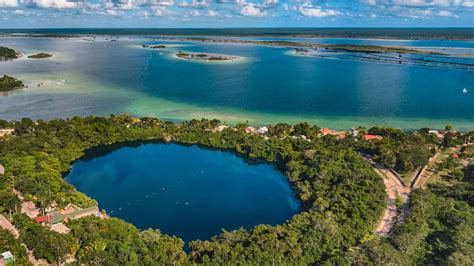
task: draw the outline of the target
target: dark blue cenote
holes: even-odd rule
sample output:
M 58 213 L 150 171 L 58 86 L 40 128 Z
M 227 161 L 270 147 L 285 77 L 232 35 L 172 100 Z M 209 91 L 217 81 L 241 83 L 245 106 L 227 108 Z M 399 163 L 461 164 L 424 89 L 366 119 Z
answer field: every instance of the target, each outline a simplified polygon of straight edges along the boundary
M 229 152 L 206 149 L 196 146 L 186 146 L 171 144 L 148 143 L 141 145 L 99 148 L 91 151 L 88 155 L 76 162 L 65 179 L 80 191 L 97 200 L 101 209 L 105 209 L 112 216 L 121 218 L 142 229 L 155 228 L 164 233 L 181 237 L 186 242 L 197 239 L 205 240 L 222 232 L 222 229 L 231 230 L 243 227 L 249 229 L 259 224 L 277 224 L 285 222 L 300 210 L 300 204 L 291 188 L 286 177 L 272 165 L 250 161 Z

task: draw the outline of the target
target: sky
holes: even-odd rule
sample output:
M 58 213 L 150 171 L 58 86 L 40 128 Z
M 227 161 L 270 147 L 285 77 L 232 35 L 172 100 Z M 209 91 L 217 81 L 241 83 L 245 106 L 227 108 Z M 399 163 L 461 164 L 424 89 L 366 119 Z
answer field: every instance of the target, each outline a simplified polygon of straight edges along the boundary
M 0 28 L 69 28 L 73 27 L 92 28 L 116 27 L 145 28 L 215 28 L 238 27 L 474 27 L 474 0 L 0 0 Z

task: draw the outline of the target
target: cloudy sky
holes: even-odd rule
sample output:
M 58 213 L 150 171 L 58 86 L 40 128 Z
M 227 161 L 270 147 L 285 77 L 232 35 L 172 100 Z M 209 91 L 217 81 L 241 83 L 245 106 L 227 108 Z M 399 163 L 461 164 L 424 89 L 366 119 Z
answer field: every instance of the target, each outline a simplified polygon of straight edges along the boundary
M 0 28 L 104 27 L 220 27 L 361 27 L 474 27 L 474 0 L 0 0 Z

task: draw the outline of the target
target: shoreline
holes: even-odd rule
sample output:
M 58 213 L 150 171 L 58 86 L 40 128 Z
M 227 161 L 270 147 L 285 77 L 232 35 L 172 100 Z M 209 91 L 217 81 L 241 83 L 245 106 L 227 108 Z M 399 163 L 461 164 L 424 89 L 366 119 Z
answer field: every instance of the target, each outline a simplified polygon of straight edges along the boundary
M 195 62 L 208 63 L 220 63 L 218 64 L 227 63 L 242 63 L 245 59 L 245 57 L 223 54 L 212 53 L 202 52 L 194 52 L 182 51 L 175 52 L 173 52 L 172 55 L 173 58 L 183 60 Z M 213 58 L 221 58 L 219 59 L 211 59 Z
M 208 36 L 231 37 L 262 37 L 285 38 L 325 38 L 360 39 L 372 40 L 370 39 L 380 39 L 384 40 L 391 39 L 412 41 L 415 40 L 439 40 L 454 41 L 459 40 L 474 41 L 474 30 L 470 27 L 465 27 L 443 28 L 438 27 L 426 28 L 415 27 L 405 28 L 394 28 L 384 27 L 380 28 L 342 27 L 326 28 L 328 27 L 304 27 L 300 28 L 296 27 L 265 27 L 263 28 L 204 28 L 184 29 L 162 28 L 81 28 L 58 29 L 52 28 L 28 29 L 23 28 L 13 29 L 0 29 L 0 36 L 9 36 L 54 37 L 67 38 L 73 36 L 141 36 Z

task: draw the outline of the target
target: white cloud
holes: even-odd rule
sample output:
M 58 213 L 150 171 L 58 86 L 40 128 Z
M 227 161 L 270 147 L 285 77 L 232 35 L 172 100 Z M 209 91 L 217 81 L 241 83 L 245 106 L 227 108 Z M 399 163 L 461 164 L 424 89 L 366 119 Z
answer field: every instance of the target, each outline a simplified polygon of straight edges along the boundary
M 207 8 L 209 5 L 210 4 L 206 1 L 208 0 L 194 0 L 190 3 L 191 2 L 181 2 L 177 4 L 179 6 L 177 7 L 188 8 L 196 8 L 198 9 L 203 8 Z
M 340 14 L 341 13 L 335 10 L 331 9 L 329 9 L 323 10 L 322 8 L 314 6 L 309 2 L 305 3 L 299 7 L 299 11 L 302 15 L 312 17 L 321 17 L 336 16 Z
M 65 0 L 34 0 L 30 3 L 37 7 L 42 8 L 66 9 L 77 8 L 78 8 L 79 4 L 76 2 L 72 2 Z
M 450 0 L 393 0 L 393 4 L 403 6 L 423 7 L 436 6 L 448 6 L 450 5 L 452 1 Z
M 207 14 L 206 15 L 206 16 L 213 17 L 217 16 L 220 14 L 216 11 L 212 10 L 208 10 Z
M 248 3 L 241 8 L 240 13 L 240 14 L 244 16 L 261 17 L 266 16 L 269 14 L 265 11 L 251 3 Z
M 18 1 L 16 0 L 0 0 L 0 8 L 5 7 L 17 7 L 18 5 Z
M 470 0 L 361 0 L 361 2 L 374 6 L 376 5 L 381 6 L 396 6 L 417 7 L 440 7 L 463 6 L 474 6 L 474 1 Z
M 376 5 L 377 4 L 376 0 L 364 0 L 366 1 L 362 1 L 370 5 Z
M 474 0 L 360 0 L 360 2 L 373 6 L 371 7 L 382 12 L 377 15 L 382 15 L 416 19 L 423 19 L 433 17 L 447 17 L 460 18 L 456 13 L 461 10 L 469 12 L 466 8 L 474 8 Z
M 438 12 L 438 16 L 447 17 L 457 17 L 455 18 L 459 17 L 453 13 L 454 12 L 443 10 L 442 10 Z
M 148 20 L 150 15 L 147 11 L 142 11 L 144 12 L 141 12 L 142 19 L 144 20 Z
M 108 9 L 129 10 L 134 9 L 135 7 L 131 0 L 113 0 L 105 3 L 105 8 Z
M 214 17 L 219 15 L 220 14 L 216 11 L 212 10 L 208 10 L 207 12 L 203 12 L 198 10 L 193 10 L 187 13 L 191 16 L 201 16 Z
M 246 0 L 235 0 L 236 5 L 242 7 L 246 5 L 247 5 L 247 4 Z
M 462 3 L 463 6 L 471 8 L 474 8 L 474 1 L 466 1 Z
M 153 6 L 152 9 L 154 13 L 155 16 L 163 16 L 170 15 L 174 14 L 174 12 L 170 10 L 165 6 Z
M 173 6 L 175 4 L 174 0 L 148 0 L 146 3 L 146 5 L 150 5 L 165 6 Z
M 118 12 L 116 10 L 108 9 L 105 11 L 107 15 L 113 16 L 117 16 L 118 14 Z
M 35 12 L 22 9 L 16 9 L 10 13 L 13 13 L 11 14 L 23 16 L 28 16 L 35 15 Z
M 200 11 L 196 10 L 193 10 L 188 13 L 192 16 L 201 16 L 202 15 Z
M 263 0 L 263 6 L 266 7 L 273 7 L 277 5 L 278 5 L 278 0 Z

